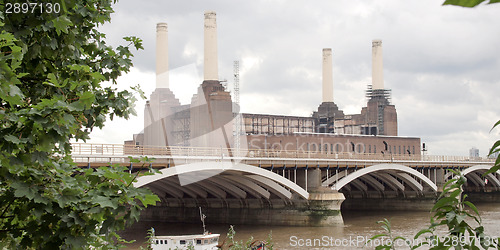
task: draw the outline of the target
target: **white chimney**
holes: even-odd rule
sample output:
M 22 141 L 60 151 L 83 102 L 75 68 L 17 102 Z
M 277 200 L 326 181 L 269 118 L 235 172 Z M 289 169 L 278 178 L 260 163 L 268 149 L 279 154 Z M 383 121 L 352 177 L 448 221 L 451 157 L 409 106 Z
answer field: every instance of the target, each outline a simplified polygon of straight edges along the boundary
M 332 60 L 332 49 L 330 48 L 324 48 L 323 51 L 322 82 L 322 101 L 325 102 L 333 102 L 333 76 L 332 69 L 333 65 Z
M 217 37 L 216 14 L 214 11 L 205 11 L 204 28 L 204 80 L 218 80 L 218 68 L 217 45 Z
M 156 88 L 169 88 L 169 81 L 168 52 L 167 23 L 158 23 L 156 28 L 157 32 L 156 41 Z
M 382 41 L 380 40 L 373 40 L 372 43 L 372 89 L 384 89 L 383 70 L 383 60 Z

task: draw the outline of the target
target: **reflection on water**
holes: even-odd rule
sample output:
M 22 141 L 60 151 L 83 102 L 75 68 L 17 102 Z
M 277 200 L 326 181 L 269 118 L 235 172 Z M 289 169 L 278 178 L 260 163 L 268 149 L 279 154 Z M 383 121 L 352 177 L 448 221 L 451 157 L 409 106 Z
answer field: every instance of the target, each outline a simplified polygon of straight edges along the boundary
M 236 239 L 246 241 L 251 236 L 257 239 L 266 240 L 271 232 L 275 249 L 353 249 L 358 248 L 375 249 L 364 245 L 366 239 L 383 232 L 376 222 L 386 218 L 390 219 L 394 234 L 398 236 L 410 237 L 423 228 L 428 227 L 431 213 L 427 212 L 392 211 L 388 212 L 368 212 L 344 212 L 344 226 L 328 227 L 291 227 L 269 226 L 235 225 Z M 137 243 L 130 245 L 130 249 L 137 249 L 145 241 L 146 233 L 149 228 L 154 227 L 158 235 L 174 235 L 203 233 L 201 224 L 193 224 L 140 222 L 121 234 L 126 240 L 135 239 Z M 487 234 L 494 236 L 500 236 L 500 204 L 496 203 L 477 204 Z M 223 241 L 230 226 L 225 224 L 216 225 L 207 225 L 207 229 L 213 233 L 220 233 Z

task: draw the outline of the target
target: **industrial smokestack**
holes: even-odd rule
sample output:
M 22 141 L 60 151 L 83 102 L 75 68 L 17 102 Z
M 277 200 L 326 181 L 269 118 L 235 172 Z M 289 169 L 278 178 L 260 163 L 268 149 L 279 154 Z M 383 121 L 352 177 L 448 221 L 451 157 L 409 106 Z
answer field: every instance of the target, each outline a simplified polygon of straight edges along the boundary
M 382 41 L 380 40 L 373 40 L 372 43 L 372 89 L 384 89 L 383 70 L 383 62 Z
M 323 51 L 323 65 L 322 72 L 323 70 L 322 82 L 323 80 L 322 89 L 322 101 L 325 102 L 333 102 L 333 79 L 332 66 L 333 68 L 332 59 L 332 52 L 331 48 L 324 48 Z
M 216 14 L 214 11 L 205 11 L 204 28 L 204 80 L 218 80 L 218 68 L 217 45 L 217 37 Z
M 167 23 L 158 23 L 156 28 L 157 32 L 156 41 L 156 88 L 169 88 L 168 55 L 168 48 L 167 27 L 168 29 Z

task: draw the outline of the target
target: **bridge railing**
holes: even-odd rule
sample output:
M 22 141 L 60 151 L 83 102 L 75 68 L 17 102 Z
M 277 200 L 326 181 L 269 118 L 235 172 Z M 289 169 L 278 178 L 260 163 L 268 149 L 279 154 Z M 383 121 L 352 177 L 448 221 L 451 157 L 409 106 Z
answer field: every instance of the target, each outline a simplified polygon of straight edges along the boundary
M 327 159 L 340 159 L 363 160 L 382 160 L 405 161 L 420 161 L 443 162 L 462 162 L 466 161 L 483 162 L 492 162 L 494 159 L 478 158 L 472 158 L 464 156 L 451 156 L 429 155 L 412 155 L 404 154 L 406 155 L 392 154 L 368 153 L 346 152 L 341 153 L 321 152 L 316 152 L 312 151 L 308 152 L 288 150 L 288 151 L 259 150 L 248 150 L 247 157 L 283 158 L 304 158 Z
M 227 149 L 222 148 L 214 148 L 171 146 L 166 147 L 158 146 L 139 146 L 133 145 L 111 144 L 80 143 L 79 143 L 72 143 L 72 155 L 97 156 L 113 156 L 136 155 L 148 155 L 167 156 L 171 155 L 180 156 L 227 156 Z
M 72 146 L 72 156 L 79 158 L 89 158 L 93 157 L 100 158 L 104 158 L 108 157 L 113 158 L 121 157 L 130 155 L 135 156 L 145 155 L 152 156 L 161 156 L 200 157 L 232 157 L 259 158 L 284 158 L 307 159 L 329 159 L 362 160 L 405 161 L 453 162 L 462 162 L 466 161 L 481 162 L 492 162 L 494 159 L 476 158 L 471 158 L 463 156 L 413 155 L 383 154 L 375 154 L 351 152 L 335 153 L 327 151 L 309 151 L 287 150 L 261 149 L 249 149 L 241 150 L 221 148 L 170 146 L 166 147 L 158 146 L 143 146 L 115 144 L 74 143 Z
M 72 155 L 124 155 L 124 149 L 123 145 L 113 144 L 99 144 L 77 143 L 72 143 Z

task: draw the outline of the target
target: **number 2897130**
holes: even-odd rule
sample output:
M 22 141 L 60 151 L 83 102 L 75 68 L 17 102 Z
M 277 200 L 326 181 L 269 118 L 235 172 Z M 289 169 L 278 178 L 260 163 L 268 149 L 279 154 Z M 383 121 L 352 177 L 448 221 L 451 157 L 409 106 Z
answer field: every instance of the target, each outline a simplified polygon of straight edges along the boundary
M 61 9 L 61 5 L 58 3 L 42 3 L 34 2 L 16 3 L 12 3 L 8 2 L 6 3 L 5 4 L 5 14 L 26 14 L 30 13 L 34 14 L 37 13 L 41 14 L 46 13 L 60 13 Z

